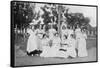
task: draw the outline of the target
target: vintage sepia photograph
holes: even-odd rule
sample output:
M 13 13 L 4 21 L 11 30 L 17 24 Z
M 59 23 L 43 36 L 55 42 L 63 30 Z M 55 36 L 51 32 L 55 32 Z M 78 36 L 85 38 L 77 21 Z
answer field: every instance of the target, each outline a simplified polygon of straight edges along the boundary
M 97 10 L 97 6 L 95 5 L 84 5 L 72 4 L 54 3 L 37 2 L 23 1 L 11 1 L 11 66 L 15 67 L 30 66 L 50 65 L 59 64 L 85 63 L 92 62 L 97 62 L 98 60 L 98 43 L 97 45 L 98 37 L 98 28 L 97 15 L 98 17 Z

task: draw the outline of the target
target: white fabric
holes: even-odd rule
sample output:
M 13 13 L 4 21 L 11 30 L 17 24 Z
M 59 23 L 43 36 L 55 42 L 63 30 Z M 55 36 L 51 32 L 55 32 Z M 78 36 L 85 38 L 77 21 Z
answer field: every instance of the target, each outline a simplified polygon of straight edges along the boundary
M 62 40 L 62 46 L 61 50 L 62 49 L 67 50 L 65 51 L 60 51 L 59 53 L 59 57 L 61 57 L 68 58 L 69 56 L 74 57 L 76 57 L 75 45 L 76 43 L 75 39 L 71 38 L 67 38 L 69 39 Z M 67 44 L 65 45 L 63 45 L 63 44 Z
M 35 30 L 34 32 L 30 29 L 27 30 L 27 31 L 30 35 L 28 39 L 27 46 L 27 51 L 30 52 L 36 49 L 37 49 L 37 38 L 35 34 L 36 34 Z
M 49 39 L 47 38 L 43 39 L 42 40 L 42 44 L 41 42 L 42 48 L 42 53 L 39 55 L 42 57 L 48 57 L 50 55 L 48 53 L 50 52 Z
M 49 30 L 49 36 L 50 40 L 52 40 L 54 36 L 54 35 L 56 32 L 56 30 L 52 28 L 50 29 Z
M 88 54 L 86 46 L 86 34 L 85 37 L 82 33 L 82 37 L 79 39 L 78 40 L 78 56 L 80 57 L 84 57 L 88 56 Z
M 87 38 L 86 34 L 82 34 L 81 30 L 80 29 L 76 29 L 75 33 L 76 35 L 77 44 L 78 54 L 79 57 L 84 57 L 88 56 L 87 50 L 86 47 L 86 38 Z
M 54 37 L 52 42 L 51 53 L 50 57 L 57 57 L 58 51 L 59 53 L 60 45 L 60 41 L 61 43 L 60 37 Z
M 47 46 L 43 46 L 43 53 L 40 55 L 43 57 L 57 57 L 58 51 L 59 53 L 60 42 L 60 38 L 59 37 L 55 37 L 53 40 L 53 44 L 52 42 L 53 45 L 51 47 Z
M 76 43 L 75 39 L 71 38 L 68 38 L 67 44 L 68 43 L 67 51 L 67 55 L 72 57 L 76 57 L 76 53 L 75 48 Z

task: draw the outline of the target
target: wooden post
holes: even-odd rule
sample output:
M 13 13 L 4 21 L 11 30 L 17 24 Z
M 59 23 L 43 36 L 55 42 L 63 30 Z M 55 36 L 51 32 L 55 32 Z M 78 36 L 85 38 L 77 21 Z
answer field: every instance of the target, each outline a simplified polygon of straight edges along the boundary
M 61 22 L 60 24 L 61 20 L 61 16 L 60 18 L 61 14 L 61 6 L 58 6 L 58 31 L 60 38 L 61 36 Z

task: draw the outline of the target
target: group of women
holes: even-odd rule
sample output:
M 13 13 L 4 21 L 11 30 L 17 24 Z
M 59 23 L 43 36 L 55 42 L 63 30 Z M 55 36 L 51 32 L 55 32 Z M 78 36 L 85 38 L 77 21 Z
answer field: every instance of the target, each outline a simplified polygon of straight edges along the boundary
M 33 25 L 32 28 L 27 29 L 27 33 L 29 33 L 29 36 L 27 44 L 27 52 L 30 53 L 36 50 L 41 51 L 40 55 L 38 56 L 43 57 L 61 57 L 66 58 L 70 57 L 74 58 L 78 56 L 79 57 L 84 57 L 88 56 L 88 54 L 86 46 L 86 41 L 87 37 L 84 28 L 82 31 L 78 26 L 74 31 L 71 27 L 69 28 L 68 29 L 66 24 L 62 24 L 61 29 L 61 34 L 57 34 L 59 33 L 52 27 L 46 32 L 44 26 L 42 30 L 41 27 L 36 29 L 35 30 Z

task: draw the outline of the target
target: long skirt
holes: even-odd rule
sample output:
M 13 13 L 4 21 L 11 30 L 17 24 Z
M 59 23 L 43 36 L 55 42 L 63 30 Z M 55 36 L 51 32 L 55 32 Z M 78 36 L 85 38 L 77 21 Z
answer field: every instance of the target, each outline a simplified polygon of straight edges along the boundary
M 50 51 L 50 47 L 48 46 L 43 46 L 42 49 L 42 53 L 39 55 L 42 57 L 49 57 L 50 53 L 49 55 Z
M 29 52 L 33 51 L 37 49 L 37 42 L 35 41 L 37 41 L 35 36 L 30 36 L 27 43 L 27 51 Z
M 78 39 L 78 56 L 80 57 L 84 57 L 88 56 L 86 45 L 86 41 L 83 37 L 82 39 Z
M 75 56 L 76 58 L 76 54 L 75 47 L 68 47 L 67 45 L 65 46 L 59 50 L 58 57 L 68 58 L 70 56 L 74 58 Z
M 38 36 L 36 40 L 38 41 L 36 41 L 37 43 L 37 50 L 42 50 L 42 43 L 41 45 L 42 41 Z
M 71 47 L 68 47 L 67 50 L 66 54 L 68 55 L 66 56 L 70 56 L 74 58 L 75 56 L 76 58 L 76 53 L 75 48 Z
M 51 44 L 53 45 L 50 50 L 50 56 L 48 57 L 57 57 L 58 51 L 59 53 L 59 48 L 60 44 L 56 43 Z
M 40 56 L 43 57 L 57 57 L 58 52 L 59 48 L 60 47 L 54 44 L 53 45 L 52 47 L 47 46 L 43 46 L 43 51 Z

